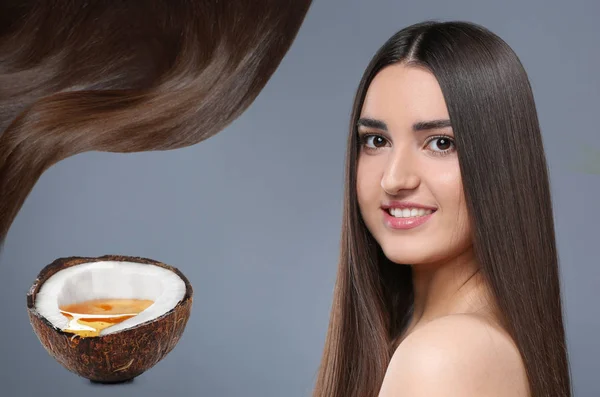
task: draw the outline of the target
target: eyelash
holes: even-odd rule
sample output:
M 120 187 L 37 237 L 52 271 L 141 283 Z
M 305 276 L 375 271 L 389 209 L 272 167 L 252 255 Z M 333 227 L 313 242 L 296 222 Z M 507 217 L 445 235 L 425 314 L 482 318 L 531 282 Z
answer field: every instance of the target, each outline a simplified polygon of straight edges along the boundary
M 455 147 L 455 143 L 453 138 L 447 135 L 435 135 L 437 136 L 432 136 L 427 139 L 424 146 L 428 146 L 431 142 L 437 139 L 448 139 L 451 143 L 452 147 L 450 149 L 446 149 L 441 151 L 430 151 L 433 155 L 438 156 L 445 156 L 449 154 Z M 386 138 L 378 134 L 364 134 L 359 137 L 359 141 L 360 147 L 367 151 L 376 151 L 383 148 L 381 147 L 375 148 L 367 147 L 366 144 L 370 137 L 379 137 L 387 141 Z

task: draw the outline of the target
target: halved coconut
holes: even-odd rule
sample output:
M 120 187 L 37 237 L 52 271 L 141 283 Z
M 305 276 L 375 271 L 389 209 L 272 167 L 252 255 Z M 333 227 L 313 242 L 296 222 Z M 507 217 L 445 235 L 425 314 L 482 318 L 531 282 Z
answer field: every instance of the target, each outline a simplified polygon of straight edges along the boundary
M 190 315 L 193 298 L 193 290 L 187 278 L 177 269 L 160 262 L 145 258 L 107 255 L 100 257 L 73 257 L 57 259 L 42 270 L 27 295 L 27 302 L 29 317 L 34 330 L 45 349 L 67 369 L 94 382 L 111 383 L 131 380 L 155 365 L 171 351 L 181 338 Z M 82 336 L 69 331 L 70 320 L 60 312 L 63 306 L 96 299 L 135 299 L 152 300 L 152 304 L 137 315 L 102 330 L 98 336 Z

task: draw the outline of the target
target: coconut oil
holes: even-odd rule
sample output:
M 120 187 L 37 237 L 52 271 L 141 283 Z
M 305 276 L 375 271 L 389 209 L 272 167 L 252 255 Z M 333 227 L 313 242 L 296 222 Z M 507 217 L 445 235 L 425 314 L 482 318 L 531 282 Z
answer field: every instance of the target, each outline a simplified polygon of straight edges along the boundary
M 154 303 L 152 300 L 132 299 L 96 299 L 68 305 L 64 305 L 59 308 L 62 314 L 69 319 L 69 325 L 64 331 L 84 337 L 98 336 L 102 330 L 133 317 L 137 315 Z

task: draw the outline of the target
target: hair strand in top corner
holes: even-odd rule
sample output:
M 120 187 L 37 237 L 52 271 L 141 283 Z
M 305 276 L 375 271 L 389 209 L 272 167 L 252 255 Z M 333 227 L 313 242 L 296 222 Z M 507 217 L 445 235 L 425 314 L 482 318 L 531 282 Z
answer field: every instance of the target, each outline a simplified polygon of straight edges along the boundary
M 55 2 L 32 1 L 19 5 L 3 2 L 0 6 L 0 156 L 0 245 L 3 246 L 8 231 L 25 200 L 44 171 L 65 158 L 88 151 L 100 151 L 125 153 L 183 148 L 200 142 L 218 133 L 246 110 L 264 87 L 293 43 L 311 4 L 311 0 L 245 1 L 183 1 L 150 0 L 121 2 L 118 7 L 105 1 Z

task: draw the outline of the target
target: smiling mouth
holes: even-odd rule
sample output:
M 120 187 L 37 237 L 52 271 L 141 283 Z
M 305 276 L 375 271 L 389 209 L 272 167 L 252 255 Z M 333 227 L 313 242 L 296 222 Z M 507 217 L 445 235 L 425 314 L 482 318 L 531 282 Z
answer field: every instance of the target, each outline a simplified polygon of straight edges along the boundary
M 395 218 L 416 218 L 429 215 L 437 211 L 435 210 L 419 208 L 387 208 L 389 209 L 384 209 L 388 214 Z

